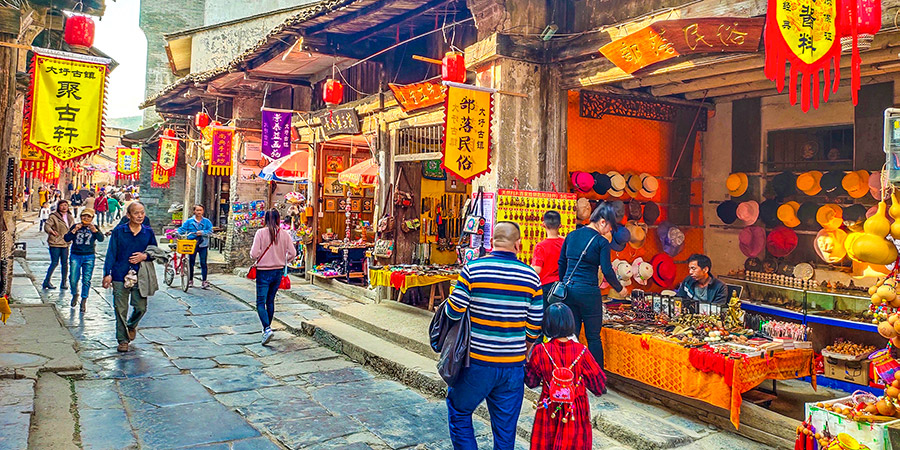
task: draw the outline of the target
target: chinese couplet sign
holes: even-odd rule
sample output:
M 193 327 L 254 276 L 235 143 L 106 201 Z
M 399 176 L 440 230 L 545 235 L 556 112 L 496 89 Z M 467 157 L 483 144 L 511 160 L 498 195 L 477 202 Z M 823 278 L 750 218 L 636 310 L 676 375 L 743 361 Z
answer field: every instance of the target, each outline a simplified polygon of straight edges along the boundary
M 442 103 L 446 99 L 440 82 L 427 81 L 408 85 L 388 84 L 396 99 L 404 112 L 408 112 L 424 108 Z
M 758 51 L 763 29 L 764 18 L 745 18 L 723 17 L 658 21 L 638 31 L 603 46 L 599 51 L 626 73 L 632 73 L 649 65 L 682 55 L 708 53 L 752 52 Z
M 139 179 L 140 163 L 140 148 L 117 147 L 117 168 L 116 179 L 130 180 L 133 181 Z
M 490 131 L 492 107 L 492 95 L 490 91 L 478 89 L 469 89 L 453 85 L 447 87 L 447 96 L 445 104 L 444 146 L 442 167 L 466 183 L 481 175 L 490 171 Z
M 232 168 L 232 151 L 235 129 L 228 127 L 207 127 L 212 128 L 212 144 L 210 160 L 209 161 L 208 174 L 215 176 L 230 176 Z
M 824 82 L 823 101 L 827 101 L 830 93 L 838 90 L 841 49 L 836 24 L 838 13 L 837 4 L 839 0 L 769 0 L 766 25 L 765 48 L 766 53 L 765 70 L 766 77 L 774 81 L 779 92 L 783 90 L 785 82 L 785 63 L 790 62 L 789 96 L 791 104 L 796 104 L 798 77 L 801 87 L 801 107 L 804 112 L 808 111 L 811 103 L 817 109 L 819 104 L 819 74 L 821 70 Z M 829 74 L 834 69 L 834 80 Z
M 264 157 L 270 160 L 275 160 L 289 155 L 291 151 L 290 140 L 291 142 L 291 117 L 292 111 L 276 110 L 263 108 L 262 111 L 262 153 Z
M 164 171 L 167 178 L 175 174 L 177 168 L 176 165 L 178 154 L 178 150 L 179 140 L 175 138 L 162 136 L 159 141 L 157 160 L 154 166 L 154 171 Z
M 31 89 L 26 101 L 23 131 L 24 135 L 23 144 L 45 153 L 60 163 L 75 162 L 101 150 L 102 146 L 107 65 L 71 60 L 35 53 L 33 61 Z
M 152 170 L 151 187 L 156 188 L 169 188 L 169 175 L 167 171 L 160 168 L 157 161 L 152 161 Z

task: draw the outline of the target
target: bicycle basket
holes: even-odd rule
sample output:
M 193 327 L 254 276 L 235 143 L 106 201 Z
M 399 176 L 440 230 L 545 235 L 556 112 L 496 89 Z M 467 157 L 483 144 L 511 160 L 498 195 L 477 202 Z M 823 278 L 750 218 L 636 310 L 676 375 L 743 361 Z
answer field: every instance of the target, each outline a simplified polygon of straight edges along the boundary
M 176 253 L 188 255 L 195 253 L 197 242 L 196 240 L 188 239 L 178 239 L 177 242 Z

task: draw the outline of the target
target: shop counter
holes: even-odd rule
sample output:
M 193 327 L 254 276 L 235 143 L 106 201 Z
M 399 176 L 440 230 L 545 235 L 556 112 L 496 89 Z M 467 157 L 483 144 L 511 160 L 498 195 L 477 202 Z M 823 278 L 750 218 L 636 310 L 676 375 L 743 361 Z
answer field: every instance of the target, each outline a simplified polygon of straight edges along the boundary
M 442 282 L 454 282 L 458 277 L 458 275 L 421 275 L 413 273 L 404 273 L 401 271 L 397 272 L 403 275 L 395 276 L 392 282 L 392 275 L 395 273 L 388 269 L 370 269 L 369 274 L 370 286 L 382 286 L 396 289 L 400 291 L 400 299 L 410 288 L 430 286 L 430 292 L 428 308 L 430 311 L 434 310 L 434 303 L 442 301 L 450 293 L 444 293 Z
M 601 333 L 604 352 L 604 367 L 606 371 L 650 385 L 666 391 L 701 401 L 730 411 L 730 419 L 735 428 L 739 427 L 742 398 L 741 394 L 754 388 L 766 380 L 785 380 L 810 376 L 815 388 L 814 354 L 811 349 L 788 350 L 774 353 L 770 356 L 748 358 L 735 361 L 731 381 L 714 372 L 705 373 L 693 367 L 689 359 L 690 349 L 683 346 L 646 335 L 637 335 L 610 328 L 603 328 Z

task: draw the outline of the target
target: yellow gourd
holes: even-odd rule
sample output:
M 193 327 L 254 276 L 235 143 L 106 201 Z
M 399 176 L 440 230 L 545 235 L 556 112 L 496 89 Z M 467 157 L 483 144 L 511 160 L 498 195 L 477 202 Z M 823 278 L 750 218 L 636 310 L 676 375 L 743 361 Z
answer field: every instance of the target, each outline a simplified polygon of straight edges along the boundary
M 886 237 L 891 230 L 890 222 L 887 219 L 885 214 L 886 210 L 886 203 L 882 201 L 878 203 L 877 212 L 871 217 L 866 220 L 864 224 L 864 233 L 882 238 Z
M 886 265 L 896 261 L 898 254 L 897 248 L 882 236 L 881 237 L 867 233 L 863 233 L 853 241 L 851 255 L 854 255 L 859 261 L 871 264 Z
M 900 196 L 896 190 L 891 197 L 892 203 L 888 211 L 890 215 L 895 221 L 900 219 Z
M 883 285 L 877 289 L 876 294 L 878 296 L 885 302 L 891 302 L 897 297 L 895 289 L 891 286 L 887 285 Z

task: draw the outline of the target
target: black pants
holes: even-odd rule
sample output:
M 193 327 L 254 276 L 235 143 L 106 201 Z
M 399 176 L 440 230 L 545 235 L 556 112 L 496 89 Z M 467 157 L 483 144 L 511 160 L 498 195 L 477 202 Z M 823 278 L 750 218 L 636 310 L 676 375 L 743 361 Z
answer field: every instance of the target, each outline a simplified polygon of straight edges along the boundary
M 602 369 L 603 365 L 603 352 L 601 334 L 603 314 L 602 295 L 600 288 L 590 286 L 570 285 L 567 289 L 567 293 L 565 303 L 572 311 L 575 321 L 577 334 L 583 324 L 589 350 Z

